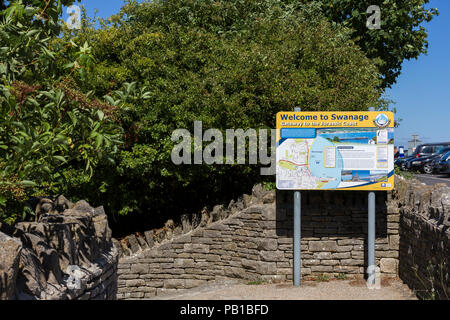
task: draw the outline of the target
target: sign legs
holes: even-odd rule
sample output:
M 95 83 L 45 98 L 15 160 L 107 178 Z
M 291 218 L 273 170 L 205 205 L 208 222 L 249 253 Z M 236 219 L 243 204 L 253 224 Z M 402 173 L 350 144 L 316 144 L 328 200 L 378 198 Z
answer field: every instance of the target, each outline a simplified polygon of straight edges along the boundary
M 293 256 L 293 261 L 294 273 L 293 277 L 294 281 L 294 286 L 300 286 L 301 272 L 301 195 L 300 191 L 295 191 L 294 194 L 294 233 Z
M 367 271 L 368 275 L 367 283 L 370 285 L 375 285 L 375 273 L 376 269 L 375 256 L 375 192 L 369 192 L 368 197 L 368 267 Z
M 294 228 L 293 261 L 293 266 L 294 268 L 293 273 L 294 286 L 300 286 L 301 272 L 301 195 L 300 191 L 294 191 Z M 294 110 L 296 112 L 301 112 L 301 107 L 295 107 Z

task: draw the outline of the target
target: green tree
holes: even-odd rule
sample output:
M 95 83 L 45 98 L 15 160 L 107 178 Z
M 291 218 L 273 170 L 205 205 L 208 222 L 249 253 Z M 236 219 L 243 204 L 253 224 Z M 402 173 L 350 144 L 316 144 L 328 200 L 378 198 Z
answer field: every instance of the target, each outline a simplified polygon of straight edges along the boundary
M 321 0 L 322 8 L 325 15 L 332 21 L 350 28 L 354 30 L 352 37 L 369 58 L 377 58 L 382 61 L 377 65 L 382 81 L 380 87 L 384 89 L 393 85 L 400 74 L 404 60 L 416 59 L 422 54 L 426 54 L 428 46 L 427 38 L 428 34 L 423 24 L 432 20 L 438 13 L 437 8 L 426 9 L 429 0 Z M 381 29 L 368 29 L 366 25 L 367 20 L 374 13 L 367 13 L 367 9 L 373 5 L 378 5 L 381 11 Z M 317 2 L 314 0 L 308 0 L 305 2 Z M 286 2 L 293 2 L 292 0 Z
M 62 15 L 63 6 L 71 6 L 76 0 L 16 0 L 17 1 L 0 0 L 0 10 L 2 10 L 4 15 L 14 16 L 20 19 L 21 23 L 28 27 L 32 27 L 40 30 L 48 35 L 58 35 L 61 30 L 61 26 L 58 22 L 58 18 Z M 27 19 L 29 13 L 33 12 L 33 19 Z
M 342 26 L 330 23 L 322 14 L 317 4 L 286 5 L 278 1 L 232 1 L 168 0 L 139 4 L 132 2 L 122 9 L 121 14 L 103 22 L 101 30 L 86 30 L 75 34 L 77 41 L 91 43 L 96 62 L 86 80 L 79 84 L 99 97 L 106 95 L 109 102 L 118 107 L 120 121 L 125 133 L 125 142 L 117 168 L 104 168 L 108 175 L 99 173 L 98 179 L 79 186 L 79 190 L 92 190 L 102 181 L 103 189 L 97 200 L 108 206 L 109 211 L 121 214 L 139 213 L 154 225 L 168 217 L 201 209 L 203 205 L 229 200 L 231 196 L 239 194 L 261 179 L 258 166 L 227 165 L 209 166 L 205 165 L 177 166 L 172 163 L 170 156 L 174 144 L 170 138 L 174 129 L 185 128 L 193 132 L 193 121 L 202 121 L 204 129 L 217 128 L 224 130 L 228 128 L 274 128 L 274 114 L 300 106 L 305 110 L 366 110 L 370 106 L 381 106 L 377 67 L 351 39 L 352 31 Z M 140 219 L 135 228 L 148 228 Z
M 63 57 L 60 52 L 59 26 L 56 20 L 61 8 L 61 1 L 56 8 L 49 0 L 44 7 L 41 3 L 16 1 L 11 3 L 0 15 L 0 208 L 0 218 L 11 222 L 18 218 L 23 218 L 25 201 L 32 195 L 49 195 L 60 192 L 68 182 L 72 171 L 78 171 L 78 176 L 91 177 L 96 166 L 105 161 L 112 161 L 120 143 L 121 129 L 114 119 L 114 107 L 81 92 L 72 77 L 72 73 L 88 69 L 94 61 L 88 44 L 78 45 L 74 42 L 62 43 L 67 49 Z M 59 66 L 56 61 L 71 61 L 66 66 Z
M 319 7 L 328 20 L 351 29 L 353 33 L 351 37 L 370 59 L 378 59 L 378 69 L 381 81 L 380 88 L 385 89 L 391 87 L 396 81 L 401 72 L 402 64 L 405 60 L 416 59 L 422 54 L 427 54 L 428 43 L 427 39 L 428 33 L 423 24 L 431 21 L 438 13 L 437 8 L 427 8 L 428 0 L 301 0 L 281 0 L 276 3 L 286 11 L 297 10 L 305 11 L 305 4 L 309 4 L 310 9 L 308 19 L 312 18 L 311 13 L 316 14 L 315 8 Z M 183 23 L 193 23 L 217 32 L 232 31 L 237 33 L 246 32 L 249 18 L 257 19 L 264 15 L 266 10 L 274 5 L 274 1 L 265 1 L 255 0 L 243 1 L 231 0 L 226 3 L 222 1 L 206 1 L 202 3 L 194 1 L 175 3 L 169 2 L 167 5 L 173 13 L 162 17 L 153 17 L 153 19 L 161 21 L 177 20 Z M 367 13 L 367 9 L 375 4 L 381 11 L 381 29 L 370 30 L 367 26 L 367 22 L 372 12 Z M 195 7 L 199 12 L 190 11 L 190 7 Z M 175 11 L 178 16 L 174 16 Z

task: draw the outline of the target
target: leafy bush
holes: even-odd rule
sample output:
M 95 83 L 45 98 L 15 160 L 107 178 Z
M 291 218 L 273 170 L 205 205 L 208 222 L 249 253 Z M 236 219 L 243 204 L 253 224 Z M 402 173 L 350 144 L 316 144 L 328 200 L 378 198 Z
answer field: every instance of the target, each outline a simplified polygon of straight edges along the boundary
M 65 34 L 81 43 L 89 41 L 96 62 L 85 81 L 79 81 L 79 85 L 100 97 L 106 96 L 109 103 L 118 107 L 120 120 L 125 136 L 117 167 L 106 167 L 89 183 L 71 191 L 75 195 L 102 185 L 102 192 L 89 195 L 92 203 L 100 202 L 108 207 L 108 211 L 117 214 L 122 229 L 136 217 L 136 224 L 130 226 L 130 230 L 144 229 L 182 213 L 191 213 L 205 205 L 225 201 L 250 189 L 253 184 L 263 179 L 257 165 L 173 165 L 170 156 L 174 144 L 171 140 L 171 133 L 178 128 L 185 128 L 192 132 L 194 120 L 202 121 L 204 129 L 217 128 L 223 131 L 228 128 L 275 128 L 275 113 L 301 106 L 304 111 L 333 110 L 366 110 L 370 106 L 381 107 L 378 72 L 375 61 L 370 61 L 351 39 L 351 31 L 341 26 L 330 23 L 322 14 L 318 5 L 284 5 L 278 1 L 231 1 L 170 0 L 139 4 L 132 2 L 123 8 L 121 14 L 103 22 L 101 30 L 86 27 L 80 32 Z M 128 215 L 127 219 L 120 219 L 120 215 Z
M 54 12 L 62 9 L 49 6 L 44 8 L 23 5 L 19 2 L 13 2 L 2 14 L 0 25 L 0 182 L 0 217 L 11 223 L 18 219 L 26 219 L 26 214 L 33 212 L 26 205 L 25 200 L 34 195 L 49 195 L 56 194 L 65 189 L 71 171 L 82 168 L 82 174 L 88 178 L 93 175 L 95 167 L 106 161 L 113 162 L 113 157 L 118 151 L 118 146 L 121 142 L 121 128 L 114 117 L 115 108 L 80 91 L 71 76 L 71 72 L 88 68 L 91 63 L 92 57 L 88 43 L 80 46 L 72 42 L 65 43 L 70 49 L 65 57 L 61 57 L 53 46 L 58 30 Z M 74 61 L 63 68 L 58 68 L 57 59 Z

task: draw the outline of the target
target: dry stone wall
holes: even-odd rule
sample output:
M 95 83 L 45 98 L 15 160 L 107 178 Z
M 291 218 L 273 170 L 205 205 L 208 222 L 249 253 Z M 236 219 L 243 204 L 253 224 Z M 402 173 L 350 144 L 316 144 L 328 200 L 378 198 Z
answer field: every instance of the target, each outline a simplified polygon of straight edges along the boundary
M 33 300 L 37 299 L 54 300 L 77 299 L 115 299 L 117 287 L 117 268 L 119 249 L 113 245 L 106 215 L 102 207 L 92 208 L 86 201 L 80 201 L 74 204 L 61 196 L 56 199 L 46 198 L 37 199 L 36 210 L 36 222 L 21 222 L 12 227 L 0 223 L 0 299 L 18 299 Z
M 267 191 L 260 185 L 253 187 L 252 195 L 246 195 L 226 206 L 216 206 L 209 214 L 206 210 L 202 214 L 183 218 L 179 227 L 170 221 L 161 229 L 130 236 L 116 243 L 122 248 L 118 269 L 118 299 L 129 299 L 148 298 L 174 291 L 181 291 L 213 281 L 222 281 L 232 279 L 250 280 L 281 281 L 292 279 L 293 236 L 292 219 L 292 193 Z M 367 266 L 367 192 L 336 192 L 302 192 L 302 276 L 306 278 L 324 274 L 335 275 L 342 273 L 362 278 Z M 385 193 L 378 193 L 377 197 L 376 232 L 376 262 L 385 276 L 397 275 L 399 238 L 399 211 L 388 205 L 388 199 Z
M 391 205 L 400 215 L 399 276 L 411 289 L 415 291 L 418 297 L 425 299 L 444 299 L 449 300 L 450 295 L 450 188 L 443 184 L 437 184 L 433 186 L 426 186 L 417 182 L 410 183 L 399 179 Z
M 283 281 L 292 279 L 293 235 L 292 192 L 266 191 L 260 184 L 253 188 L 251 195 L 245 195 L 227 206 L 217 205 L 210 211 L 205 209 L 199 214 L 182 216 L 179 223 L 170 220 L 160 229 L 131 235 L 119 241 L 112 238 L 103 207 L 93 208 L 83 200 L 73 204 L 62 196 L 56 199 L 42 198 L 36 204 L 36 221 L 19 223 L 12 227 L 0 223 L 0 299 L 132 299 L 149 298 L 175 291 L 181 291 L 215 281 L 235 280 L 252 281 Z M 396 177 L 396 187 L 393 192 L 376 194 L 376 262 L 382 276 L 398 276 L 422 298 L 448 299 L 450 295 L 449 285 L 450 229 L 450 188 L 441 184 L 430 186 Z M 302 277 L 309 278 L 324 274 L 363 277 L 367 266 L 367 192 L 312 192 L 302 192 L 302 219 L 301 223 Z

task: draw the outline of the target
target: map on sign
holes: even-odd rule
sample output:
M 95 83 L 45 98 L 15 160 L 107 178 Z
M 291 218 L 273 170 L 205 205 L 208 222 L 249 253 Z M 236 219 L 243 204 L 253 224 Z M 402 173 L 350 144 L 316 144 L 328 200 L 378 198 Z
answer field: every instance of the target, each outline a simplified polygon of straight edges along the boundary
M 301 190 L 331 190 L 335 189 L 356 190 L 389 190 L 393 188 L 393 114 L 389 112 L 325 112 L 321 113 L 309 112 L 281 112 L 277 116 L 276 180 L 278 189 Z

